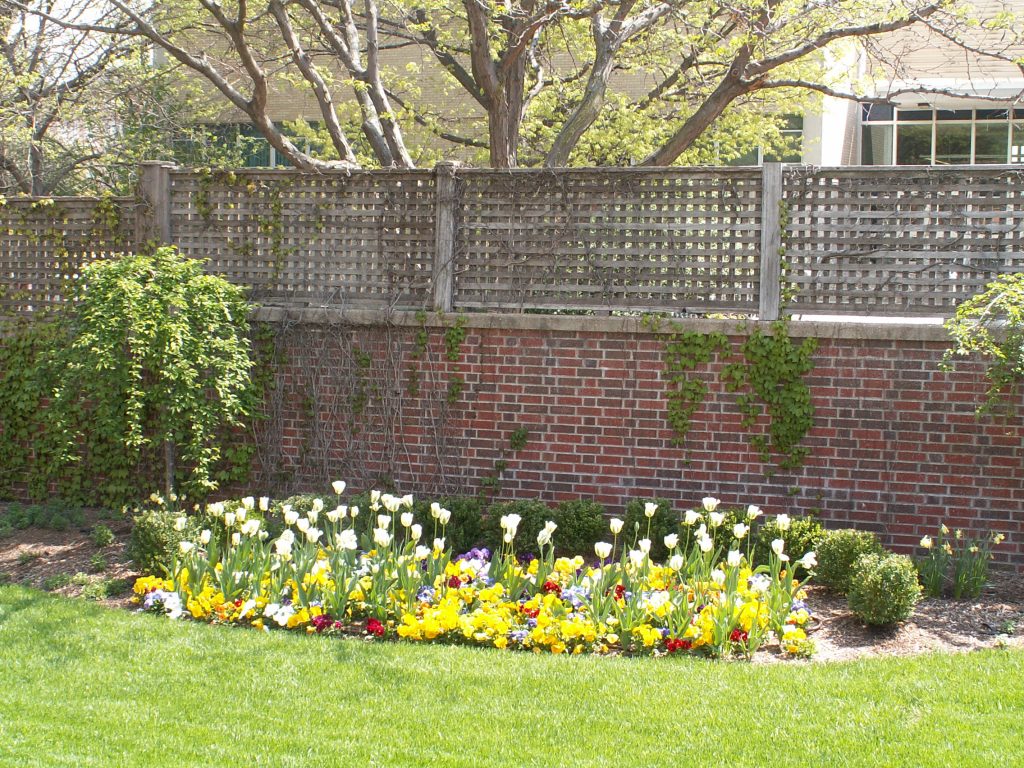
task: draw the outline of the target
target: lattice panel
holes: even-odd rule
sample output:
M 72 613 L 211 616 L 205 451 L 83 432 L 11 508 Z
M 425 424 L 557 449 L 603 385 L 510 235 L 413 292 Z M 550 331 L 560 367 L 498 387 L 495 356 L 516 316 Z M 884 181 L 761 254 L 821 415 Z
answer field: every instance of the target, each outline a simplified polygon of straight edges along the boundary
M 1002 168 L 857 168 L 843 169 L 789 169 L 784 178 L 784 194 L 790 218 L 786 258 L 790 265 L 788 276 L 797 294 L 789 309 L 796 312 L 858 313 L 880 315 L 950 315 L 957 303 L 979 291 L 999 273 L 1024 269 L 1024 172 Z
M 759 169 L 594 169 L 546 171 L 460 171 L 462 203 L 455 281 L 456 307 L 500 309 L 556 308 L 648 311 L 726 310 L 757 311 L 758 300 L 761 186 Z
M 429 302 L 434 246 L 434 184 L 432 172 L 376 172 L 305 174 L 293 171 L 263 171 L 208 174 L 176 171 L 171 174 L 172 238 L 187 255 L 208 260 L 208 270 L 252 289 L 252 299 L 270 305 L 394 308 L 421 308 Z
M 7 199 L 0 207 L 0 317 L 48 311 L 62 304 L 69 294 L 69 282 L 77 276 L 83 263 L 130 250 L 134 221 L 134 206 L 131 198 L 78 198 L 65 197 L 52 199 L 21 198 Z

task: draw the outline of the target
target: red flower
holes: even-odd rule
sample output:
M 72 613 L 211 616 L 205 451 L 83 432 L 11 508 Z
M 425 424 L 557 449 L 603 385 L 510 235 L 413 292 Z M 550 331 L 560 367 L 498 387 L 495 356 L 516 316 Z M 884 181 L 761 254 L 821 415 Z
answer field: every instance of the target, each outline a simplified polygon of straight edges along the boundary
M 730 641 L 739 643 L 743 643 L 747 642 L 748 638 L 748 633 L 737 628 L 733 630 L 730 636 Z
M 542 591 L 546 593 L 553 593 L 559 595 L 561 594 L 561 587 L 554 581 L 549 580 L 544 583 L 542 587 Z
M 614 591 L 616 599 L 623 599 L 626 591 L 625 586 L 621 584 L 617 584 Z
M 378 620 L 374 618 L 371 618 L 367 620 L 366 628 L 367 632 L 377 637 L 383 637 L 386 631 L 384 625 Z
M 669 638 L 665 644 L 667 650 L 671 653 L 678 651 L 684 651 L 692 649 L 692 641 L 688 639 L 676 638 Z
M 539 614 L 539 609 L 535 608 L 528 608 L 523 605 L 520 608 L 521 612 L 529 618 L 536 618 Z
M 447 584 L 449 588 L 459 588 L 463 585 L 460 577 L 454 575 L 448 580 Z

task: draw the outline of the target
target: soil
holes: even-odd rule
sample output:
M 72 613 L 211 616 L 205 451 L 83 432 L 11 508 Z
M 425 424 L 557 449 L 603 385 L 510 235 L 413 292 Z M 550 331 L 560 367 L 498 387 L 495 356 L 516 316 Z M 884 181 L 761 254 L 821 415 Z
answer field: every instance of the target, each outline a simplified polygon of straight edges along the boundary
M 808 603 L 816 618 L 815 627 L 810 634 L 816 644 L 815 661 L 847 660 L 876 656 L 905 656 L 934 651 L 959 652 L 1002 646 L 1024 647 L 1024 575 L 1006 571 L 991 573 L 990 583 L 976 600 L 960 600 L 925 598 L 919 604 L 911 619 L 893 628 L 878 629 L 866 626 L 848 610 L 845 598 L 819 586 L 809 586 Z M 129 586 L 137 574 L 126 552 L 131 523 L 100 519 L 95 514 L 87 516 L 85 526 L 64 532 L 34 528 L 15 532 L 13 536 L 0 539 L 0 582 L 19 583 L 43 589 L 47 579 L 60 575 L 89 574 L 92 580 L 125 579 Z M 98 521 L 106 525 L 115 533 L 116 543 L 99 549 L 92 541 L 91 530 Z M 129 608 L 131 593 L 127 590 L 100 602 L 113 607 Z M 108 562 L 103 573 L 90 574 L 90 561 L 97 552 Z M 68 584 L 52 591 L 67 596 L 79 596 L 84 588 L 80 585 Z M 768 663 L 779 660 L 778 654 L 759 653 L 756 660 Z

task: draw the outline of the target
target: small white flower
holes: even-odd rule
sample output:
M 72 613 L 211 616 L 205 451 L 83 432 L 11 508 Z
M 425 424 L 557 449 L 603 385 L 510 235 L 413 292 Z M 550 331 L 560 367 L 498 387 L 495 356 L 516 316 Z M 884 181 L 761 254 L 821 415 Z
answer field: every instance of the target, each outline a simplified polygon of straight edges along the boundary
M 702 498 L 702 505 L 705 511 L 710 513 L 714 511 L 720 503 L 720 500 L 714 497 L 708 497 Z
M 758 506 L 754 505 L 748 505 L 746 515 L 748 521 L 752 521 L 763 514 L 762 510 Z
M 538 546 L 542 548 L 549 544 L 551 540 L 551 534 L 546 528 L 541 530 L 538 534 L 537 539 Z
M 190 553 L 194 548 L 195 545 L 189 541 L 182 541 L 179 543 L 179 547 L 181 554 L 186 555 Z
M 405 512 L 401 514 L 400 519 L 401 525 L 406 528 L 411 527 L 414 521 L 414 515 L 410 512 Z
M 702 515 L 698 512 L 692 509 L 685 511 L 684 518 L 684 523 L 689 526 L 696 524 L 696 522 L 702 519 Z
M 771 548 L 773 552 L 777 555 L 781 555 L 784 551 L 785 543 L 783 539 L 779 538 L 771 541 Z
M 442 508 L 439 513 L 438 519 L 439 523 L 443 526 L 447 525 L 451 518 L 451 513 L 449 510 Z
M 433 539 L 433 549 L 439 552 L 443 552 L 445 548 L 445 539 L 441 537 Z
M 327 518 L 330 522 L 335 523 L 344 518 L 347 510 L 347 507 L 340 505 L 326 513 Z
M 294 613 L 293 608 L 289 605 L 280 606 L 272 618 L 279 626 L 284 627 L 287 625 L 288 621 Z
M 307 513 L 307 517 L 311 523 L 315 524 L 317 522 L 319 515 L 319 511 L 315 506 Z
M 224 516 L 224 524 L 226 528 L 231 528 L 235 524 L 236 518 L 236 514 L 232 512 L 226 512 Z
M 332 487 L 336 495 L 342 495 L 346 487 L 346 483 L 340 480 L 336 480 L 332 482 Z
M 669 568 L 674 571 L 679 571 L 683 568 L 684 562 L 683 556 L 679 554 L 675 554 L 670 558 L 669 563 Z
M 418 524 L 413 524 L 410 528 L 410 532 L 412 540 L 418 542 L 422 535 L 422 526 Z
M 638 550 L 630 550 L 628 556 L 635 568 L 640 568 L 646 560 L 647 556 L 642 550 L 636 549 Z
M 727 562 L 728 566 L 734 568 L 739 566 L 741 562 L 742 558 L 741 552 L 734 550 L 728 552 L 727 558 Z
M 725 581 L 725 574 L 721 569 L 716 569 L 712 571 L 711 576 L 712 580 L 719 586 L 723 585 Z
M 779 514 L 776 518 L 776 523 L 779 530 L 784 531 L 788 530 L 790 527 L 791 521 L 790 517 L 786 514 Z
M 386 547 L 390 544 L 391 538 L 390 534 L 384 527 L 374 529 L 373 534 L 373 539 L 375 544 L 380 547 Z
M 298 512 L 294 511 L 290 505 L 285 505 L 282 510 L 285 524 L 290 526 L 295 524 L 299 517 Z
M 377 517 L 377 527 L 385 529 L 390 526 L 392 518 L 388 515 L 378 514 Z
M 765 574 L 756 574 L 749 578 L 750 589 L 754 592 L 760 594 L 764 594 L 769 590 L 771 583 L 770 577 Z
M 703 553 L 707 553 L 711 551 L 714 545 L 713 539 L 705 534 L 698 539 L 698 545 L 700 549 Z
M 742 539 L 749 532 L 749 527 L 743 523 L 736 523 L 733 528 L 733 536 L 738 539 Z
M 424 560 L 431 555 L 431 550 L 424 546 L 417 546 L 414 551 L 414 559 L 418 561 Z
M 320 498 L 315 498 L 312 503 L 311 508 L 313 512 L 318 513 L 324 509 L 324 501 Z
M 813 551 L 809 551 L 796 563 L 807 570 L 813 569 L 817 564 L 816 553 Z
M 652 543 L 650 539 L 645 538 L 640 540 L 636 543 L 638 548 L 643 554 L 648 555 L 650 551 Z
M 594 544 L 595 553 L 599 559 L 604 560 L 610 556 L 612 549 L 612 545 L 606 542 L 598 542 Z
M 212 535 L 210 529 L 205 529 L 201 531 L 200 537 L 200 541 L 204 546 L 209 544 Z
M 644 508 L 644 513 L 647 518 L 652 518 L 657 511 L 658 507 L 657 503 L 651 502 L 646 502 Z
M 407 509 L 411 509 L 414 504 L 414 498 L 412 494 L 408 494 L 400 498 L 400 504 Z
M 269 497 L 264 496 L 259 498 L 258 507 L 260 511 L 265 512 L 269 510 L 270 501 Z
M 216 502 L 208 505 L 207 509 L 211 516 L 216 517 L 221 517 L 224 512 L 224 506 L 223 502 Z
M 317 542 L 321 537 L 323 532 L 320 529 L 311 527 L 305 532 L 307 541 L 312 544 Z
M 430 507 L 430 513 L 432 518 L 436 519 L 440 516 L 441 507 L 438 502 L 431 502 Z
M 724 521 L 725 517 L 724 513 L 714 512 L 709 512 L 709 523 L 712 528 L 720 527 Z
M 242 499 L 242 505 L 245 510 L 249 511 L 255 508 L 255 499 L 251 496 L 247 496 Z
M 238 532 L 234 532 L 231 537 L 231 542 L 233 546 L 238 546 L 241 541 L 241 534 Z
M 339 549 L 346 550 L 355 550 L 358 544 L 356 535 L 354 529 L 346 529 L 337 534 L 336 539 L 336 543 Z
M 610 521 L 610 529 L 612 533 L 616 535 L 620 533 L 623 529 L 624 521 L 618 518 L 612 518 Z
M 679 537 L 677 533 L 672 533 L 664 536 L 664 543 L 667 549 L 671 550 L 675 548 L 678 544 Z
M 296 526 L 300 532 L 305 533 L 311 528 L 311 524 L 308 518 L 301 518 L 297 521 Z
M 174 530 L 179 532 L 184 531 L 187 525 L 187 519 L 184 515 L 180 517 L 176 518 L 174 525 Z
M 349 508 L 349 514 L 353 520 L 357 517 L 360 511 L 358 506 L 353 506 Z

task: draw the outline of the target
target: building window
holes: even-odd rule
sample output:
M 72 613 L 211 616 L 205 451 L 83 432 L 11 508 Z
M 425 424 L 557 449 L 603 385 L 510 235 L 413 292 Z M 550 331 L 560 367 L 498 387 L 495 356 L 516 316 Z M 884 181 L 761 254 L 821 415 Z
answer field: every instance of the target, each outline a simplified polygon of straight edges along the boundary
M 1024 163 L 1024 109 L 965 109 L 959 110 L 897 109 L 890 106 L 862 105 L 861 162 L 866 165 L 953 165 Z

